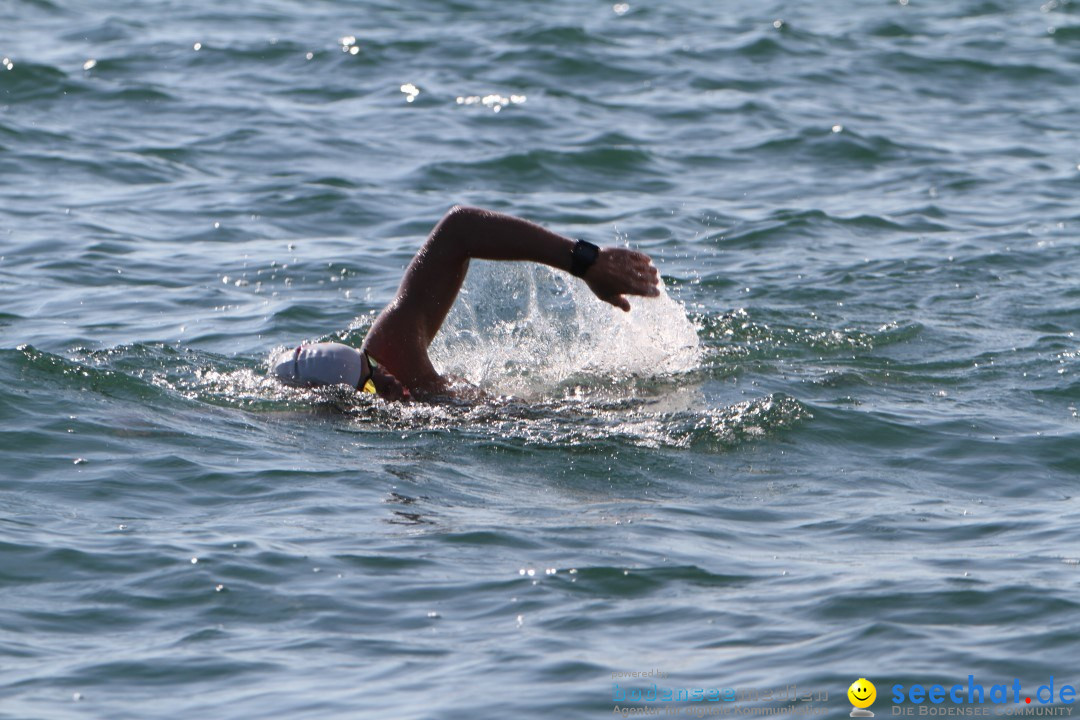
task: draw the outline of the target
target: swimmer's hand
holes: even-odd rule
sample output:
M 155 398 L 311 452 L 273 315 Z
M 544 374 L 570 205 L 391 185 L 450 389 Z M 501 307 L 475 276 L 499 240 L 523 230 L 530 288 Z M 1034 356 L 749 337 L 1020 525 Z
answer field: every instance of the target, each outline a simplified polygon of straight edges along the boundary
M 412 399 L 410 391 L 393 375 L 381 367 L 372 367 L 372 381 L 376 386 L 379 396 L 385 400 L 402 401 L 407 401 Z
M 647 255 L 630 249 L 605 247 L 601 249 L 596 261 L 586 272 L 583 279 L 595 295 L 600 299 L 626 312 L 630 311 L 630 304 L 625 295 L 629 294 L 647 297 L 655 297 L 659 295 L 659 278 L 658 271 Z

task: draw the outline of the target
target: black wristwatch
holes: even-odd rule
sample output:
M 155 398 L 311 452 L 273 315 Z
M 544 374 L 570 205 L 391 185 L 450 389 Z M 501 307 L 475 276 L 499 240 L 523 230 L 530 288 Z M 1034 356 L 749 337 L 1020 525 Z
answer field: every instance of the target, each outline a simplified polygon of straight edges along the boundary
M 575 244 L 572 251 L 570 272 L 575 276 L 581 278 L 585 275 L 588 270 L 595 262 L 599 254 L 600 248 L 596 245 L 584 240 L 578 239 Z

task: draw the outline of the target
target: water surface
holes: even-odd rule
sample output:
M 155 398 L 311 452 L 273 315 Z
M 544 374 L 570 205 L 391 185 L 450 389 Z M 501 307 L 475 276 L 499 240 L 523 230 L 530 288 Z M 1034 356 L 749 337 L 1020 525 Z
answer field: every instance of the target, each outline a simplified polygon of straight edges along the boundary
M 829 714 L 847 713 L 846 687 L 860 675 L 876 682 L 882 713 L 892 684 L 965 682 L 1076 685 L 1078 537 L 1080 261 L 1076 197 L 1080 189 L 1080 20 L 1073 2 L 687 3 L 311 2 L 93 4 L 6 0 L 0 10 L 0 366 L 0 536 L 1 718 L 612 717 L 612 673 L 662 669 L 671 687 L 799 687 L 829 691 Z M 312 338 L 358 343 L 430 227 L 455 202 L 505 210 L 602 244 L 626 244 L 654 255 L 667 292 L 623 315 L 601 305 L 577 281 L 535 268 L 477 263 L 433 355 L 442 368 L 479 384 L 493 399 L 473 404 L 392 406 L 333 391 L 288 392 L 264 377 L 272 349 Z

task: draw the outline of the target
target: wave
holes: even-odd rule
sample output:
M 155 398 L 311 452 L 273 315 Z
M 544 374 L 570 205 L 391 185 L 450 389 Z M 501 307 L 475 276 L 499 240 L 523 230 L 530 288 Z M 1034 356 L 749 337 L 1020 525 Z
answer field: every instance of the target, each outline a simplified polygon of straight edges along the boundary
M 490 159 L 472 162 L 446 161 L 428 164 L 412 174 L 411 182 L 422 188 L 441 188 L 466 176 L 473 184 L 494 186 L 504 191 L 517 189 L 532 192 L 546 186 L 556 186 L 565 191 L 578 190 L 585 192 L 601 187 L 607 190 L 623 189 L 659 193 L 671 188 L 672 183 L 653 170 L 651 152 L 635 147 L 586 147 L 561 150 L 543 149 L 506 152 Z
M 838 166 L 871 167 L 910 159 L 914 155 L 936 158 L 946 157 L 946 152 L 929 146 L 904 143 L 882 135 L 865 135 L 841 126 L 834 126 L 831 130 L 827 127 L 810 127 L 802 129 L 798 133 L 781 136 L 747 147 L 738 148 L 735 152 L 741 155 L 758 159 L 764 156 L 782 157 L 787 164 L 794 158 L 811 163 L 817 167 L 834 167 Z
M 81 94 L 88 89 L 84 83 L 73 79 L 66 73 L 53 65 L 22 61 L 18 58 L 14 58 L 10 70 L 0 66 L 0 96 L 7 105 L 46 100 L 59 100 L 71 95 Z
M 902 50 L 893 50 L 882 55 L 879 59 L 880 66 L 891 71 L 923 77 L 931 75 L 938 80 L 969 83 L 1009 81 L 1019 83 L 1037 83 L 1054 82 L 1072 86 L 1072 76 L 1054 68 L 1028 62 L 1013 63 L 973 58 L 925 55 Z
M 785 241 L 791 238 L 822 237 L 835 237 L 837 232 L 841 231 L 853 237 L 875 237 L 884 232 L 897 233 L 930 233 L 950 231 L 952 227 L 933 221 L 935 214 L 932 208 L 921 208 L 909 210 L 902 216 L 892 216 L 864 214 L 845 217 L 831 214 L 817 209 L 782 208 L 772 211 L 762 219 L 742 223 L 722 232 L 707 235 L 704 241 L 726 248 L 760 248 L 779 241 Z

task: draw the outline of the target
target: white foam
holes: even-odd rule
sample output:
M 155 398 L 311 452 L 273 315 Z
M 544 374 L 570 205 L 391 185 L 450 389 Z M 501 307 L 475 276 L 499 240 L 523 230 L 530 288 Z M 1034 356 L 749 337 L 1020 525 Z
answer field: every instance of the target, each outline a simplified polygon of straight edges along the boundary
M 697 330 L 682 306 L 663 290 L 658 298 L 629 297 L 633 309 L 627 314 L 597 299 L 582 281 L 539 265 L 473 262 L 462 293 L 430 350 L 433 363 L 442 373 L 463 378 L 493 392 L 520 395 L 541 393 L 571 378 L 578 382 L 601 378 L 664 375 L 690 371 L 698 367 L 702 355 Z

